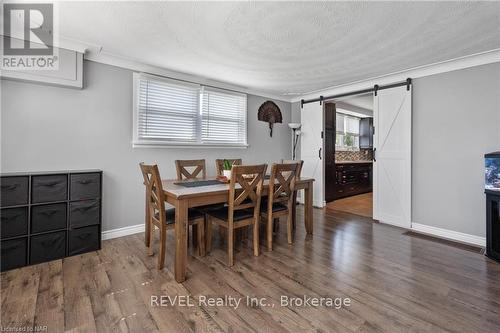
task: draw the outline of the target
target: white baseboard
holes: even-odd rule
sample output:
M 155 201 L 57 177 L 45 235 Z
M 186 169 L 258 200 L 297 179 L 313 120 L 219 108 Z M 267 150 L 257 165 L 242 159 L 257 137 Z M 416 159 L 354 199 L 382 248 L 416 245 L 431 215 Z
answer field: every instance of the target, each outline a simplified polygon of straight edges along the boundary
M 411 230 L 417 232 L 434 236 L 463 243 L 484 247 L 486 246 L 486 241 L 485 237 L 482 237 L 445 229 L 440 228 L 416 223 L 412 223 Z
M 143 232 L 145 231 L 145 227 L 144 223 L 136 225 L 130 226 L 104 231 L 102 233 L 102 240 L 106 240 L 125 236 Z

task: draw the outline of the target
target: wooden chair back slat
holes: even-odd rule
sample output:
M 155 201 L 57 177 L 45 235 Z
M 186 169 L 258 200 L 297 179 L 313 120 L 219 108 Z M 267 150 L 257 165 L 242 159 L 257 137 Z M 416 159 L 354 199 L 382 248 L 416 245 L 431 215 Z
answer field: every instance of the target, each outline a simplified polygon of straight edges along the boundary
M 295 189 L 295 185 L 300 166 L 300 163 L 284 163 L 280 164 L 272 164 L 271 175 L 269 181 L 269 195 L 268 200 L 271 208 L 273 203 L 289 203 L 293 196 Z
M 298 179 L 299 178 L 301 177 L 301 173 L 304 162 L 303 160 L 290 160 L 282 159 L 281 162 L 283 164 L 300 164 L 300 166 L 299 170 L 297 174 Z
M 148 202 L 150 215 L 154 220 L 158 220 L 160 225 L 162 226 L 166 224 L 165 208 L 164 203 L 164 194 L 159 170 L 157 165 L 145 165 L 144 163 L 140 163 L 140 167 L 143 174 L 144 182 L 146 186 L 146 191 L 149 198 Z M 157 215 L 158 219 L 155 217 Z
M 216 159 L 216 171 L 218 176 L 224 175 L 223 174 L 223 173 L 224 167 L 223 169 L 224 160 L 228 160 L 232 165 L 241 165 L 242 163 L 242 159 Z
M 177 180 L 191 179 L 202 178 L 206 178 L 206 167 L 204 158 L 199 160 L 175 160 L 177 176 Z M 193 168 L 195 169 L 192 171 L 190 171 L 186 168 Z M 201 177 L 200 175 L 201 172 Z
M 245 166 L 237 165 L 233 165 L 232 170 L 230 183 L 229 202 L 229 211 L 230 215 L 236 210 L 254 208 L 254 213 L 260 209 L 260 202 L 265 172 L 267 165 L 263 164 L 261 165 Z M 236 189 L 236 184 L 240 185 L 241 189 Z

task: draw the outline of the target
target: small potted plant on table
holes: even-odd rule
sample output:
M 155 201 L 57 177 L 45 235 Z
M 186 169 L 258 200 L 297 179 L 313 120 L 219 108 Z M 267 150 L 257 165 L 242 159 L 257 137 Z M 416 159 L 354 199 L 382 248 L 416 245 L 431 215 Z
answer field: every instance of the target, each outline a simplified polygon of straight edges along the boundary
M 227 178 L 229 180 L 231 176 L 232 163 L 228 160 L 225 159 L 223 162 L 223 176 Z

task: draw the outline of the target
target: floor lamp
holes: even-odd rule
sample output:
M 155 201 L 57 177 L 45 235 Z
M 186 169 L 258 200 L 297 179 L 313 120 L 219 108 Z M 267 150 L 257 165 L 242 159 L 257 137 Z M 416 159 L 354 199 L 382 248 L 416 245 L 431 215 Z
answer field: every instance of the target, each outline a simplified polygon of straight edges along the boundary
M 301 133 L 300 127 L 301 129 L 301 123 L 289 123 L 288 126 L 292 129 L 293 133 L 292 142 L 292 159 L 295 160 L 296 156 L 296 149 Z

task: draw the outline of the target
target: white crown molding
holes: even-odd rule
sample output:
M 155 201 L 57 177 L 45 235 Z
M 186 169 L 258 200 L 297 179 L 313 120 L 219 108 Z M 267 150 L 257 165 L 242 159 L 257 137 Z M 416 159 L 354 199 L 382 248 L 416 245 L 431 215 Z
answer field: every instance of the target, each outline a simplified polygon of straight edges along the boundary
M 406 80 L 409 77 L 413 79 L 453 71 L 491 63 L 500 62 L 500 49 L 488 51 L 427 65 L 417 67 L 380 76 L 358 81 L 314 91 L 291 99 L 292 102 L 300 102 L 301 99 L 308 99 L 317 98 L 321 95 L 326 96 L 344 93 L 352 91 L 371 88 L 376 84 L 383 85 Z
M 105 231 L 102 232 L 102 240 L 106 240 L 121 237 L 130 235 L 143 232 L 145 231 L 145 227 L 144 223 L 141 224 L 118 228 Z
M 54 42 L 54 46 L 57 47 L 74 51 L 85 54 L 85 53 L 90 51 L 95 52 L 99 52 L 102 48 L 102 46 L 93 44 L 91 44 L 78 40 L 62 36 L 58 36 L 60 37 Z
M 421 224 L 415 223 L 411 223 L 411 230 L 420 233 L 434 236 L 463 243 L 470 244 L 482 247 L 486 247 L 486 238 L 469 234 L 459 232 L 441 228 Z
M 151 74 L 173 79 L 186 81 L 222 89 L 225 89 L 258 96 L 286 102 L 291 102 L 291 97 L 271 94 L 261 91 L 228 83 L 218 81 L 191 74 L 183 73 L 167 69 L 159 66 L 147 64 L 135 59 L 119 56 L 98 50 L 98 52 L 87 52 L 84 59 L 96 62 L 123 68 L 138 72 Z

